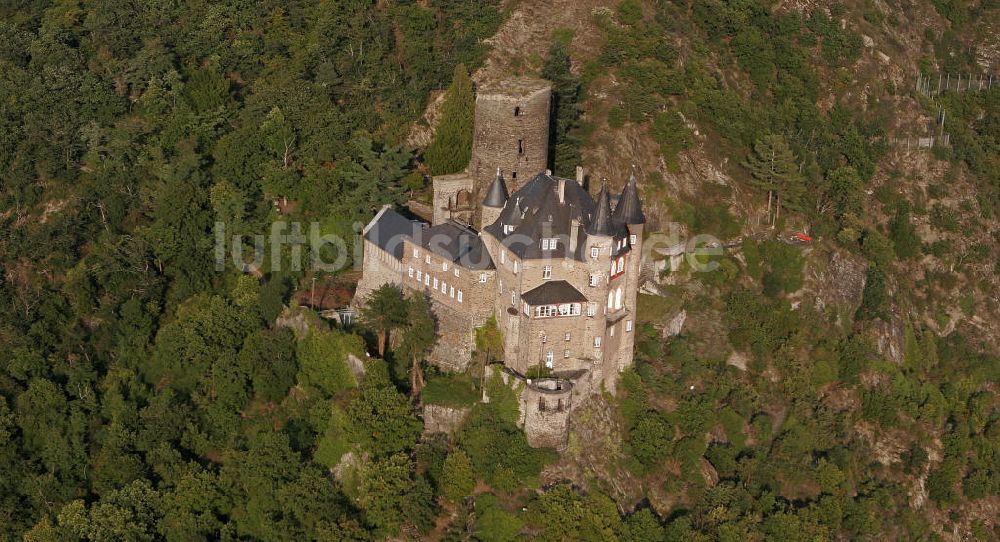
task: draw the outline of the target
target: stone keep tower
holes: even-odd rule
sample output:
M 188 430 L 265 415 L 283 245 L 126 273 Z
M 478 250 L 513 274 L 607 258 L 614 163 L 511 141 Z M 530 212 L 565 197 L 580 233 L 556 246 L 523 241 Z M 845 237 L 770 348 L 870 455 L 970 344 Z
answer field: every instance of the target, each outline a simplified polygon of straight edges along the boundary
M 551 86 L 548 81 L 529 78 L 518 78 L 500 82 L 494 85 L 485 84 L 478 90 L 476 100 L 473 149 L 469 169 L 480 200 L 494 179 L 498 166 L 505 177 L 508 190 L 512 193 L 537 174 L 546 170 L 548 161 L 548 150 Z
M 451 219 L 479 228 L 486 226 L 481 215 L 481 205 L 500 168 L 509 194 L 547 168 L 551 89 L 551 83 L 541 79 L 519 77 L 481 84 L 476 95 L 472 157 L 465 172 L 434 177 L 434 223 L 438 224 Z

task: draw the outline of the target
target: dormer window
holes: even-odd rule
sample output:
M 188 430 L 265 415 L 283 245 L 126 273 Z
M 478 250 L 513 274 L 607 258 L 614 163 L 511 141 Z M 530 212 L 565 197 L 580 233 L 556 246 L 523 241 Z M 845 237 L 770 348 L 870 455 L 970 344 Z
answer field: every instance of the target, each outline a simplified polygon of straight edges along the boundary
M 482 283 L 486 283 L 487 281 L 487 274 L 485 273 L 481 273 L 479 276 L 479 282 Z
M 555 250 L 558 245 L 558 238 L 543 238 L 541 241 L 541 246 L 542 250 Z
M 442 271 L 446 272 L 449 268 L 449 265 L 447 261 L 443 261 L 445 262 L 442 262 Z

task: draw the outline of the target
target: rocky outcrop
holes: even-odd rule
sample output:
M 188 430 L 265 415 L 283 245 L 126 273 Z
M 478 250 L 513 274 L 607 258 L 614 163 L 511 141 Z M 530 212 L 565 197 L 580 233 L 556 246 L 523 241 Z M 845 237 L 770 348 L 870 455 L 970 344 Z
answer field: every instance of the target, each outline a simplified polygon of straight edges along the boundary
M 470 408 L 466 407 L 453 407 L 441 405 L 429 404 L 424 404 L 423 409 L 424 432 L 428 434 L 431 433 L 445 433 L 452 436 L 462 424 L 470 412 Z

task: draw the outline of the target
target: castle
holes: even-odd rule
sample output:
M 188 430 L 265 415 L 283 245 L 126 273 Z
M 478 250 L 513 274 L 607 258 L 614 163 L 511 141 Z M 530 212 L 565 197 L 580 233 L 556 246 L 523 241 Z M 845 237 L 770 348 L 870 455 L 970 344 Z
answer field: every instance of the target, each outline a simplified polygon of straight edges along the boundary
M 438 340 L 428 361 L 449 370 L 463 371 L 471 360 L 476 330 L 494 316 L 503 337 L 504 380 L 516 380 L 521 391 L 521 422 L 533 446 L 564 446 L 571 412 L 586 396 L 604 389 L 613 392 L 619 372 L 632 365 L 636 300 L 645 219 L 634 175 L 627 181 L 614 206 L 606 183 L 594 199 L 584 187 L 580 167 L 575 179 L 559 178 L 546 171 L 551 85 L 538 79 L 519 78 L 495 88 L 479 88 L 476 99 L 474 143 L 471 161 L 465 172 L 433 178 L 433 225 L 411 220 L 384 206 L 362 232 L 364 251 L 363 276 L 357 288 L 356 303 L 387 281 L 427 295 L 438 326 Z M 531 372 L 547 375 L 542 378 L 527 378 Z

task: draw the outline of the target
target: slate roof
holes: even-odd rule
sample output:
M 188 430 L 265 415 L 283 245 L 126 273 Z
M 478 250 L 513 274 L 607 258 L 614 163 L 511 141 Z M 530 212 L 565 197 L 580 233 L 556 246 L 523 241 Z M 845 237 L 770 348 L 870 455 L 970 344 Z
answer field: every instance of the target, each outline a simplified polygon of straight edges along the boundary
M 421 222 L 409 219 L 400 214 L 387 205 L 383 207 L 363 231 L 364 238 L 389 253 L 398 260 L 402 259 L 404 249 L 403 244 L 404 240 L 411 239 L 422 231 L 425 225 Z
M 496 177 L 491 184 L 483 201 L 484 206 L 496 208 L 502 208 L 506 203 L 508 199 L 508 191 L 501 172 L 498 167 Z
M 521 297 L 523 301 L 532 306 L 578 302 L 582 303 L 587 301 L 587 298 L 578 290 L 565 280 L 556 280 L 547 282 L 525 293 Z
M 639 195 L 634 171 L 630 176 L 619 198 L 614 210 L 613 218 L 616 222 L 624 224 L 644 224 L 645 220 Z
M 602 235 L 607 236 L 611 234 L 612 230 L 612 214 L 609 195 L 606 182 L 598 194 L 594 213 L 586 231 L 591 235 Z
M 414 242 L 429 251 L 452 262 L 468 269 L 477 270 L 483 270 L 494 269 L 494 264 L 482 240 L 474 230 L 453 221 L 449 221 L 420 231 L 414 238 Z
M 534 177 L 509 197 L 496 222 L 486 226 L 482 229 L 497 239 L 514 254 L 523 259 L 537 259 L 542 257 L 584 259 L 584 248 L 591 222 L 595 217 L 595 201 L 575 179 L 562 179 L 543 172 Z M 610 208 L 607 208 L 604 221 L 607 225 L 607 235 L 622 236 L 626 234 L 625 225 L 612 220 Z M 543 252 L 540 241 L 544 238 L 559 238 L 557 249 Z M 570 245 L 574 227 L 577 242 L 575 249 Z M 563 182 L 563 201 L 559 196 L 559 181 Z M 513 227 L 512 231 L 504 231 L 504 225 Z

